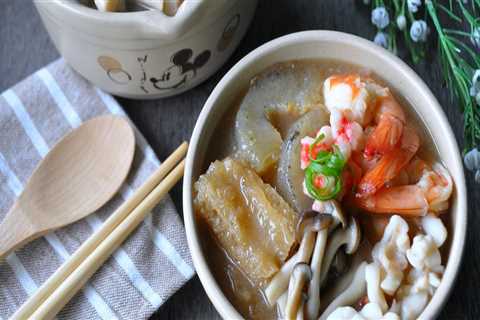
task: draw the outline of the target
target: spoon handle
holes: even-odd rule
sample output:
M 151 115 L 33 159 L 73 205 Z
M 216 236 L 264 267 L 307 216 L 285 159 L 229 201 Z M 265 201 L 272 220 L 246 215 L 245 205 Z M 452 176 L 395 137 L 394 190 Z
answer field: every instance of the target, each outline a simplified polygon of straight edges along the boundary
M 152 210 L 176 183 L 182 178 L 185 164 L 185 159 L 179 165 L 174 168 L 153 190 L 95 249 L 59 286 L 35 311 L 31 316 L 31 319 L 41 319 L 46 320 L 53 319 L 55 316 L 85 284 L 95 272 L 111 255 L 135 229 L 144 219 L 148 213 Z
M 0 225 L 0 260 L 1 260 L 14 250 L 22 246 L 40 235 L 32 233 L 32 226 L 17 201 L 7 214 Z

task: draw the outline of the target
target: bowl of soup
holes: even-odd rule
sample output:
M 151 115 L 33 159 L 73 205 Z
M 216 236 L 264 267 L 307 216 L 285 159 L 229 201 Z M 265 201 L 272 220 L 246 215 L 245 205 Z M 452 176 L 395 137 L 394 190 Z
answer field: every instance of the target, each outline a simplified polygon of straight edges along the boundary
M 208 296 L 222 317 L 228 319 L 431 319 L 437 315 L 446 301 L 460 266 L 465 240 L 467 214 L 465 181 L 460 153 L 450 126 L 440 105 L 423 81 L 401 60 L 370 42 L 352 35 L 331 31 L 306 31 L 285 36 L 266 43 L 239 61 L 223 78 L 210 95 L 196 123 L 187 157 L 183 191 L 183 208 L 188 241 L 195 267 Z

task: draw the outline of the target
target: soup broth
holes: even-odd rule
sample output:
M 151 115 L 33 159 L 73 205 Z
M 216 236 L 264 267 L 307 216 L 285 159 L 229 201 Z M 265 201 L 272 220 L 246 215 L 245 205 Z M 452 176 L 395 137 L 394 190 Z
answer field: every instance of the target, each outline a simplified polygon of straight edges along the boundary
M 265 115 L 284 141 L 287 137 L 290 127 L 301 117 L 302 107 L 322 106 L 326 103 L 322 88 L 325 80 L 334 75 L 356 74 L 363 78 L 372 79 L 381 86 L 388 86 L 405 111 L 406 117 L 405 125 L 414 128 L 420 139 L 420 147 L 415 155 L 429 163 L 439 161 L 437 149 L 426 127 L 414 109 L 400 96 L 395 91 L 395 83 L 378 78 L 372 71 L 340 61 L 330 60 L 303 60 L 283 62 L 269 67 L 253 79 L 250 88 L 258 84 L 256 102 L 261 101 L 267 106 L 288 106 Z M 252 282 L 242 269 L 219 244 L 200 213 L 198 219 L 203 239 L 203 251 L 207 257 L 210 269 L 225 294 L 238 311 L 247 319 L 275 319 L 279 317 L 276 306 L 271 306 L 264 294 L 269 278 L 262 282 Z M 366 215 L 363 210 L 345 205 L 346 212 L 356 218 L 361 226 L 363 235 L 361 247 L 355 254 L 345 257 L 347 268 L 341 274 L 329 273 L 326 287 L 322 292 L 322 311 L 335 296 L 332 292 L 340 292 L 353 277 L 354 267 L 359 265 L 361 261 L 372 261 L 372 248 L 379 239 L 370 236 L 371 231 L 369 225 L 372 219 L 377 219 L 378 216 Z M 222 118 L 213 135 L 215 143 L 210 143 L 204 169 L 213 161 L 227 157 L 242 159 L 235 133 L 238 125 L 236 121 L 240 106 L 249 88 L 239 88 L 240 93 L 235 103 Z M 276 188 L 277 164 L 260 174 L 263 180 Z M 418 217 L 406 218 L 409 225 L 411 238 L 423 230 Z M 441 247 L 442 263 L 445 264 L 448 258 L 449 238 L 447 244 Z M 450 224 L 447 213 L 440 216 L 449 230 Z M 300 106 L 301 113 L 291 112 L 290 106 Z M 294 93 L 288 92 L 299 88 L 304 91 Z M 386 224 L 390 215 L 383 215 Z M 297 243 L 290 255 L 299 247 Z M 262 93 L 262 88 L 269 91 Z M 266 78 L 269 85 L 264 84 Z

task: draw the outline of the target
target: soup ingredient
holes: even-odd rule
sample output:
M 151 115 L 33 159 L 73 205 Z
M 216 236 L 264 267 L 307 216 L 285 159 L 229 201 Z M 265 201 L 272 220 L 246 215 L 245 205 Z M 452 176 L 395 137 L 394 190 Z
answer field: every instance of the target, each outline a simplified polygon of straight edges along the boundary
M 263 182 L 254 171 L 246 167 L 239 162 L 230 158 L 212 163 L 206 173 L 199 178 L 194 187 L 196 195 L 194 200 L 195 210 L 206 221 L 219 244 L 250 279 L 257 284 L 270 277 L 277 272 L 280 266 L 287 257 L 292 246 L 295 242 L 295 229 L 298 219 L 296 214 L 271 186 Z
M 253 79 L 249 89 L 242 101 L 236 117 L 235 128 L 235 137 L 238 148 L 239 156 L 243 159 L 247 160 L 257 173 L 263 175 L 269 172 L 276 166 L 279 159 L 282 146 L 282 136 L 275 126 L 274 119 L 280 117 L 288 117 L 294 119 L 315 108 L 320 108 L 320 97 L 317 92 L 321 84 L 318 73 L 311 69 L 292 64 L 285 65 L 278 65 Z
M 432 214 L 428 214 L 428 215 L 422 218 L 421 223 L 423 229 L 427 235 L 431 236 L 437 247 L 441 247 L 445 241 L 447 237 L 447 231 L 441 219 Z
M 433 215 L 429 215 L 422 218 L 422 225 L 427 226 L 426 231 L 428 235 L 418 234 L 414 237 L 412 245 L 406 252 L 406 256 L 411 267 L 405 281 L 395 294 L 395 298 L 400 308 L 400 313 L 402 320 L 410 320 L 417 319 L 440 284 L 441 278 L 444 268 L 441 264 L 441 256 L 436 243 L 432 235 L 435 235 L 439 244 L 443 244 L 442 239 L 446 238 L 447 231 L 441 220 Z
M 453 187 L 453 183 L 450 174 L 441 163 L 434 163 L 432 167 L 425 165 L 422 176 L 421 177 L 417 184 L 422 190 L 429 205 L 429 210 L 433 212 L 441 212 L 447 210 L 449 206 L 448 201 L 452 193 Z
M 437 213 L 441 213 L 449 208 L 449 199 L 451 196 L 453 188 L 453 182 L 449 173 L 440 163 L 436 163 L 431 167 L 422 160 L 418 159 L 414 159 L 407 169 L 409 177 L 409 181 L 415 184 L 408 185 L 396 186 L 382 189 L 373 195 L 363 198 L 357 198 L 356 203 L 359 207 L 373 213 L 386 213 L 384 214 L 396 213 L 408 216 L 424 216 L 428 211 Z
M 297 228 L 297 235 L 303 235 L 298 251 L 282 265 L 281 269 L 277 272 L 268 285 L 265 290 L 265 295 L 270 305 L 274 305 L 287 288 L 291 274 L 295 265 L 299 263 L 309 263 L 313 251 L 316 237 L 316 233 L 321 230 L 329 228 L 333 220 L 331 216 L 327 215 L 319 215 L 311 212 L 307 212 L 302 215 Z
M 318 126 L 322 126 L 328 123 L 329 119 L 328 113 L 322 109 L 318 108 L 307 113 L 295 122 L 289 130 L 286 138 L 283 144 L 278 165 L 276 185 L 278 191 L 287 202 L 298 212 L 303 212 L 311 208 L 312 200 L 303 193 L 303 187 L 304 172 L 300 166 L 301 160 L 300 156 L 302 147 L 301 138 L 310 135 L 314 135 L 318 128 Z
M 95 5 L 99 11 L 104 11 L 114 12 L 125 11 L 125 0 L 95 0 Z
M 368 136 L 364 152 L 367 158 L 371 158 L 377 154 L 385 154 L 394 149 L 402 137 L 404 125 L 406 120 L 405 115 L 400 105 L 389 91 L 383 96 L 379 96 L 376 98 L 375 105 L 376 113 L 374 118 L 376 125 L 372 133 Z
M 294 268 L 291 276 L 288 288 L 287 300 L 285 308 L 285 319 L 294 319 L 299 311 L 302 303 L 303 303 L 302 298 L 303 290 L 306 284 L 311 280 L 312 274 L 310 267 L 305 263 L 297 263 Z
M 396 177 L 400 172 L 411 160 L 417 151 L 420 145 L 419 137 L 413 129 L 407 127 L 404 128 L 400 146 L 396 147 L 381 157 L 377 164 L 363 176 L 358 186 L 357 197 L 364 198 L 375 193 L 389 181 Z
M 388 188 L 383 188 L 375 194 L 365 198 L 356 199 L 357 206 L 371 213 L 391 214 L 392 213 L 400 214 L 403 216 L 422 216 L 426 214 L 428 209 L 428 204 L 420 188 L 414 185 L 407 185 L 405 186 L 399 186 Z
M 310 151 L 310 163 L 305 171 L 305 186 L 310 196 L 317 200 L 324 201 L 333 199 L 338 195 L 342 188 L 342 182 L 341 175 L 346 162 L 344 157 L 339 148 L 334 145 L 332 151 L 320 150 L 314 158 Z M 311 151 L 318 140 L 320 141 L 325 137 L 321 134 L 310 147 Z
M 334 219 L 330 229 L 331 230 L 335 229 L 340 223 L 343 229 L 347 224 L 347 218 L 340 204 L 337 200 L 329 200 L 327 201 L 314 201 L 312 208 L 313 211 L 317 213 L 327 213 L 331 215 Z
M 367 284 L 367 292 L 368 300 L 376 304 L 381 308 L 382 312 L 384 312 L 388 309 L 388 305 L 385 299 L 384 293 L 382 291 L 380 286 L 381 278 L 381 271 L 379 266 L 375 263 L 370 263 L 372 264 L 367 265 L 365 271 L 365 280 Z
M 348 306 L 344 307 L 337 308 L 326 320 L 400 320 L 399 316 L 395 313 L 391 312 L 387 312 L 384 316 L 378 304 L 372 303 L 368 303 L 358 312 L 353 308 Z
M 344 115 L 348 120 L 356 122 L 363 126 L 370 122 L 370 102 L 374 97 L 368 89 L 368 84 L 361 79 L 360 75 L 356 74 L 347 74 L 345 75 L 333 75 L 326 79 L 323 85 L 323 92 L 325 100 L 325 104 L 331 114 L 339 113 Z
M 153 9 L 161 11 L 164 11 L 165 6 L 165 2 L 168 2 L 164 0 L 135 0 L 135 1 L 140 7 L 149 9 Z
M 179 9 L 182 4 L 184 0 L 163 0 L 163 11 L 166 15 L 171 16 L 175 16 L 175 15 Z
M 444 268 L 441 264 L 441 256 L 435 241 L 430 234 L 435 234 L 441 244 L 445 236 L 446 230 L 441 220 L 432 215 L 422 218 L 422 225 L 426 224 L 429 231 L 426 235 L 422 234 L 415 235 L 411 248 L 408 232 L 408 224 L 400 216 L 392 216 L 385 230 L 382 240 L 376 244 L 372 252 L 373 262 L 365 267 L 365 278 L 369 303 L 377 304 L 383 313 L 395 313 L 403 320 L 413 320 L 418 318 L 441 283 L 441 278 Z M 346 314 L 352 310 L 340 308 L 341 307 L 350 306 L 354 303 L 337 304 L 333 305 L 333 301 L 320 319 L 337 319 L 333 316 Z M 393 298 L 389 309 L 385 294 Z M 386 315 L 380 315 L 380 319 L 384 319 Z M 363 316 L 363 307 L 360 315 Z M 359 315 L 351 313 L 354 317 Z M 406 270 L 410 270 L 405 275 Z M 388 316 L 393 319 L 393 315 Z
M 317 319 L 320 307 L 320 278 L 321 268 L 328 236 L 328 229 L 323 229 L 318 232 L 310 266 L 312 270 L 313 275 L 308 286 L 308 299 L 305 307 L 306 309 L 306 319 Z
M 340 228 L 334 231 L 333 235 L 329 238 L 324 259 L 322 265 L 320 279 L 321 286 L 325 281 L 329 272 L 330 267 L 335 256 L 337 252 L 341 246 L 345 245 L 345 253 L 350 255 L 357 251 L 361 238 L 361 231 L 356 219 L 352 217 L 349 225 L 346 229 Z
M 323 214 L 330 214 L 333 218 L 333 223 L 329 229 L 323 229 L 318 232 L 317 235 L 315 246 L 310 264 L 313 275 L 308 287 L 308 299 L 306 305 L 306 319 L 317 319 L 320 307 L 320 280 L 322 269 L 323 258 L 325 254 L 325 250 L 329 231 L 334 229 L 337 225 L 341 224 L 343 229 L 346 227 L 345 220 L 342 210 L 338 210 L 338 206 L 332 205 L 327 208 L 332 210 Z M 332 201 L 329 203 L 336 203 L 338 202 L 330 200 Z
M 409 227 L 407 223 L 399 216 L 392 216 L 385 230 L 381 241 L 376 244 L 373 249 L 372 254 L 373 260 L 382 267 L 385 275 L 381 284 L 381 289 L 390 295 L 393 295 L 400 285 L 403 279 L 403 271 L 407 268 L 408 264 L 406 256 L 407 251 L 410 246 L 410 240 L 408 235 Z
M 354 276 L 349 286 L 339 295 L 335 298 L 325 310 L 320 317 L 319 320 L 324 320 L 328 318 L 334 311 L 341 307 L 346 306 L 353 305 L 361 298 L 366 294 L 365 270 L 368 263 L 364 262 L 358 266 Z

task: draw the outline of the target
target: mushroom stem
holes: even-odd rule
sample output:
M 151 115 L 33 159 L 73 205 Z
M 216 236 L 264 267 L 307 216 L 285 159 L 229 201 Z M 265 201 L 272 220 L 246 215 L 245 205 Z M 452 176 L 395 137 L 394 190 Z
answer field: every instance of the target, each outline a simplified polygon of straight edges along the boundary
M 341 246 L 345 244 L 347 240 L 343 233 L 344 229 L 338 229 L 329 240 L 328 243 L 322 266 L 320 278 L 320 284 L 323 285 L 325 281 L 331 264 L 336 253 Z
M 298 263 L 295 267 L 292 273 L 289 283 L 287 301 L 285 309 L 285 315 L 286 319 L 294 319 L 296 316 L 302 302 L 302 295 L 305 284 L 310 280 L 312 274 L 309 266 L 305 263 Z
M 304 300 L 302 300 L 299 308 L 296 315 L 296 320 L 304 320 Z
M 349 286 L 339 295 L 335 298 L 325 310 L 319 319 L 320 320 L 326 320 L 331 313 L 339 307 L 344 306 L 352 305 L 356 302 L 362 297 L 366 294 L 365 269 L 368 263 L 364 262 L 359 265 L 351 282 Z
M 361 236 L 360 229 L 358 223 L 353 217 L 347 229 L 337 229 L 329 239 L 328 242 L 324 259 L 322 265 L 320 279 L 320 285 L 322 286 L 325 281 L 334 257 L 337 252 L 342 245 L 346 245 L 345 252 L 348 254 L 353 254 L 357 249 L 360 242 Z
M 320 307 L 320 277 L 322 262 L 325 251 L 328 235 L 328 229 L 323 229 L 318 232 L 314 250 L 312 257 L 311 266 L 312 274 L 312 278 L 309 285 L 308 292 L 308 298 L 306 306 L 306 318 L 311 320 L 317 318 Z
M 288 289 L 289 279 L 294 267 L 298 263 L 307 263 L 310 259 L 314 247 L 315 239 L 315 231 L 307 231 L 304 235 L 299 248 L 297 252 L 288 260 L 283 264 L 280 270 L 276 273 L 265 290 L 265 295 L 270 305 L 274 306 L 279 297 Z
M 289 293 L 285 291 L 277 300 L 277 311 L 279 319 L 285 319 L 285 311 L 287 300 L 287 293 Z

